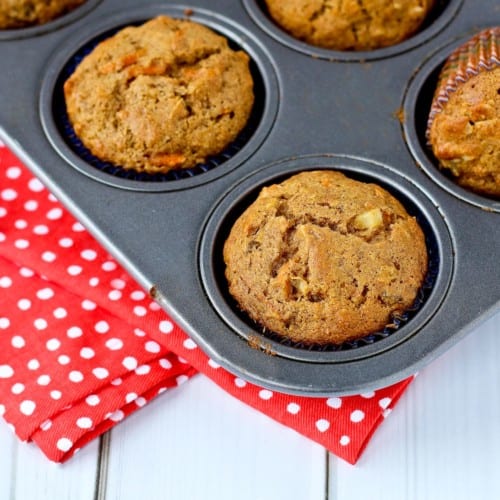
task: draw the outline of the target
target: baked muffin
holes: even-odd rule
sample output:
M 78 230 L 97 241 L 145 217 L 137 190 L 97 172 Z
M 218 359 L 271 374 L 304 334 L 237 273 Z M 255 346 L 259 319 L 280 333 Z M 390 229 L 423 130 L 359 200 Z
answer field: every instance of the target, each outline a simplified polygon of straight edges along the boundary
M 296 38 L 310 44 L 329 49 L 345 51 L 362 51 L 376 49 L 397 44 L 413 35 L 420 27 L 434 4 L 434 0 L 400 0 L 396 2 L 387 0 L 328 0 L 265 0 L 270 17 L 282 28 Z
M 220 153 L 236 138 L 247 122 L 253 106 L 253 84 L 247 53 L 230 49 L 226 39 L 206 27 L 191 21 L 160 16 L 140 26 L 129 26 L 99 44 L 79 65 L 63 86 L 68 116 L 76 133 L 93 155 L 100 159 L 137 172 L 164 173 L 172 169 L 189 168 L 205 161 L 209 156 Z
M 451 174 L 458 184 L 467 189 L 482 195 L 500 199 L 500 26 L 482 31 L 451 54 L 441 72 L 429 118 L 427 135 L 432 150 L 441 167 Z
M 2 0 L 0 3 L 0 29 L 14 29 L 27 27 L 44 24 L 60 16 L 65 14 L 84 3 L 85 0 Z
M 377 185 L 357 181 L 331 170 L 301 172 L 278 184 L 263 188 L 258 197 L 235 222 L 224 245 L 223 254 L 229 291 L 244 312 L 264 328 L 296 343 L 313 344 L 338 344 L 382 330 L 396 316 L 412 306 L 426 274 L 428 261 L 424 234 L 416 221 L 392 195 Z

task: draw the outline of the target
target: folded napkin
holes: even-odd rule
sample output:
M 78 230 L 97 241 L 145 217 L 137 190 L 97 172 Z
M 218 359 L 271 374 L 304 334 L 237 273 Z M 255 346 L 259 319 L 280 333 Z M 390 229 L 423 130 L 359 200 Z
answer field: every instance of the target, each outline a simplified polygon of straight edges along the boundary
M 71 457 L 77 450 L 161 393 L 180 385 L 199 371 L 241 401 L 320 444 L 349 463 L 355 463 L 375 430 L 411 382 L 411 378 L 389 387 L 357 396 L 324 398 L 292 396 L 261 388 L 231 374 L 209 358 L 135 282 L 126 272 L 59 203 L 0 141 L 0 413 L 22 441 L 34 441 L 50 460 L 62 462 Z

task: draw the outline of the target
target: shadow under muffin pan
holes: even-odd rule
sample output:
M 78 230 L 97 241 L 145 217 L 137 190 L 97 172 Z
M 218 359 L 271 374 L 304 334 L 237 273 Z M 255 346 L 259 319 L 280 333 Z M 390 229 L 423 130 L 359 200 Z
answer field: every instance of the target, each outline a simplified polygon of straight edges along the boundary
M 0 137 L 156 301 L 211 359 L 237 376 L 271 390 L 307 396 L 328 396 L 360 393 L 395 383 L 413 374 L 452 346 L 482 321 L 500 309 L 500 283 L 498 279 L 498 257 L 500 253 L 499 209 L 494 201 L 465 193 L 435 167 L 423 142 L 424 124 L 437 69 L 454 46 L 483 28 L 500 23 L 497 0 L 484 0 L 480 8 L 471 0 L 440 2 L 434 16 L 418 34 L 399 45 L 366 53 L 343 53 L 316 48 L 293 40 L 272 24 L 257 0 L 193 0 L 189 5 L 145 0 L 138 6 L 136 0 L 89 0 L 86 10 L 34 36 L 0 37 L 0 95 L 9 97 L 0 100 Z M 220 248 L 234 220 L 263 187 L 303 170 L 335 169 L 355 179 L 377 183 L 391 192 L 418 219 L 426 235 L 430 261 L 429 273 L 418 304 L 398 326 L 345 345 L 322 348 L 290 344 L 267 336 L 236 307 L 227 290 Z M 79 148 L 63 120 L 61 85 L 80 57 L 98 41 L 125 25 L 140 23 L 161 14 L 190 19 L 208 26 L 250 54 L 259 96 L 255 122 L 239 151 L 218 165 L 191 177 L 169 180 L 127 179 L 95 167 Z
M 269 14 L 265 0 L 242 0 L 248 12 L 259 26 L 270 35 L 288 47 L 308 55 L 332 61 L 357 62 L 375 60 L 394 56 L 417 47 L 429 39 L 435 36 L 449 24 L 456 15 L 462 4 L 463 0 L 436 0 L 435 4 L 418 31 L 406 40 L 394 45 L 368 51 L 344 51 L 332 50 L 309 44 L 296 38 L 288 33 L 275 22 Z
M 268 133 L 272 125 L 278 101 L 277 88 L 273 67 L 257 44 L 234 24 L 221 17 L 216 17 L 207 11 L 199 11 L 192 13 L 184 8 L 164 6 L 160 7 L 144 8 L 120 14 L 106 20 L 100 25 L 93 26 L 91 36 L 87 28 L 74 35 L 75 41 L 63 51 L 59 52 L 50 66 L 42 86 L 40 103 L 42 120 L 45 131 L 53 145 L 67 161 L 87 175 L 108 184 L 127 189 L 143 191 L 164 191 L 181 189 L 211 180 L 212 177 L 197 177 L 223 165 L 225 167 L 214 174 L 222 176 L 228 168 L 233 168 L 251 154 Z M 247 124 L 234 140 L 221 152 L 208 158 L 205 162 L 190 168 L 180 169 L 173 169 L 165 173 L 155 173 L 139 172 L 99 159 L 90 152 L 75 133 L 66 111 L 63 87 L 65 81 L 70 77 L 84 57 L 91 53 L 96 45 L 115 34 L 126 26 L 139 25 L 160 14 L 186 19 L 203 24 L 227 39 L 230 47 L 234 50 L 244 50 L 250 57 L 250 69 L 254 84 L 255 102 Z M 184 182 L 171 182 L 187 180 L 188 185 Z

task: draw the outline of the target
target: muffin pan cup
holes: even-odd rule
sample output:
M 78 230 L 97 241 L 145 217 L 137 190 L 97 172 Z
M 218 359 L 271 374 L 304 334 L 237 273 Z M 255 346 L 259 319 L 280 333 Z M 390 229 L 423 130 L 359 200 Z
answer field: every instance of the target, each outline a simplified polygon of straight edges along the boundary
M 310 396 L 341 395 L 357 393 L 391 384 L 411 375 L 461 339 L 469 331 L 500 308 L 498 260 L 500 253 L 499 202 L 455 189 L 434 164 L 421 139 L 437 69 L 452 48 L 481 29 L 500 23 L 500 13 L 494 0 L 483 1 L 480 8 L 471 0 L 444 3 L 438 16 L 422 32 L 397 47 L 377 51 L 373 54 L 343 54 L 300 50 L 283 41 L 257 0 L 196 0 L 186 4 L 124 1 L 100 0 L 77 15 L 44 28 L 35 36 L 28 30 L 0 38 L 0 96 L 0 139 L 7 144 L 212 359 L 238 376 L 272 390 Z M 237 208 L 248 202 L 260 186 L 302 170 L 330 167 L 361 179 L 381 183 L 422 218 L 437 253 L 435 282 L 421 307 L 409 321 L 387 337 L 357 348 L 331 352 L 311 351 L 276 343 L 243 319 L 224 291 L 219 239 Z M 248 140 L 224 162 L 210 170 L 188 178 L 156 182 L 120 178 L 92 167 L 68 146 L 55 115 L 59 79 L 66 64 L 80 48 L 101 35 L 126 24 L 141 22 L 160 14 L 188 18 L 212 27 L 248 52 L 261 81 L 260 118 Z

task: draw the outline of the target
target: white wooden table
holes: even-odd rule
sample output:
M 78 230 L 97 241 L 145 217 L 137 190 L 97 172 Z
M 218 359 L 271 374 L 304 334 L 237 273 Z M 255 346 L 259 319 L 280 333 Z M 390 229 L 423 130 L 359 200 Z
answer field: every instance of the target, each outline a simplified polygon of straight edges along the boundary
M 32 445 L 18 443 L 5 423 L 0 422 L 0 500 L 7 500 L 149 500 L 153 499 L 186 500 L 210 499 L 223 500 L 355 500 L 359 499 L 382 500 L 476 500 L 500 498 L 500 322 L 499 312 L 444 355 L 422 371 L 392 413 L 379 429 L 358 464 L 351 466 L 329 454 L 322 448 L 227 395 L 201 374 L 181 387 L 166 393 L 81 451 L 67 464 L 57 465 L 50 462 Z

